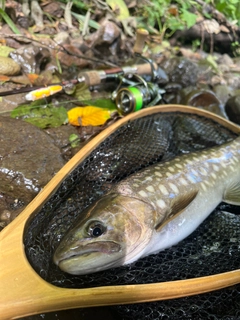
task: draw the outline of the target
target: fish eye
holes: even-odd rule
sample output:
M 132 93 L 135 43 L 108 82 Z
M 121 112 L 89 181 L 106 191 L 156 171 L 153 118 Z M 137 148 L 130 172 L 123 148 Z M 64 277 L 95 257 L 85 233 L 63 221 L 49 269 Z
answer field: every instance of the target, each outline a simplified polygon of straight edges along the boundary
M 88 235 L 95 238 L 100 236 L 106 231 L 106 227 L 99 222 L 95 222 L 97 221 L 93 222 L 88 226 L 87 231 Z

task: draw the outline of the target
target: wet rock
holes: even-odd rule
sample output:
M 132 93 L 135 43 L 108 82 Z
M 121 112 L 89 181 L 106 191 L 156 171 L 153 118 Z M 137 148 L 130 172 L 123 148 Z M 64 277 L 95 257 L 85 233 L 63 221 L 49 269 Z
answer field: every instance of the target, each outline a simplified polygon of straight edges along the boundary
M 53 139 L 54 143 L 59 149 L 61 153 L 63 158 L 67 161 L 81 148 L 81 144 L 80 146 L 73 149 L 70 143 L 69 138 L 71 134 L 77 134 L 77 130 L 76 127 L 69 125 L 65 125 L 67 126 L 63 126 L 55 128 L 51 128 L 45 129 L 45 132 Z
M 52 139 L 44 132 L 31 124 L 18 120 L 5 117 L 0 117 L 0 142 L 1 146 L 0 151 L 0 222 L 6 224 L 12 220 L 37 194 L 65 163 L 58 148 L 53 143 Z
M 217 114 L 223 117 L 226 117 L 223 107 L 222 103 L 221 102 L 212 91 L 208 90 L 192 90 L 184 96 L 181 102 L 182 104 L 196 107 L 201 108 L 206 110 Z
M 197 64 L 183 57 L 173 57 L 175 58 L 168 59 L 163 62 L 162 62 L 161 66 L 165 71 L 169 77 L 169 81 L 173 83 L 177 83 L 181 84 L 183 88 L 185 87 L 192 86 L 196 85 L 196 83 L 198 79 L 199 70 Z
M 8 76 L 11 76 L 19 74 L 21 69 L 20 65 L 12 59 L 7 57 L 0 56 L 0 74 Z
M 215 94 L 221 102 L 224 106 L 225 105 L 227 100 L 232 96 L 232 90 L 229 86 L 225 85 L 218 84 L 220 85 L 216 85 L 213 89 L 213 90 L 215 93 Z
M 115 23 L 108 20 L 104 20 L 101 24 L 101 26 L 98 30 L 93 36 L 93 40 L 92 45 L 94 47 L 97 45 L 101 45 L 106 44 L 110 45 L 111 44 L 120 37 L 121 33 L 121 31 L 120 29 Z
M 224 54 L 220 56 L 218 60 L 218 63 L 223 65 L 227 65 L 229 67 L 234 65 L 234 62 L 232 58 L 227 54 Z
M 224 74 L 224 79 L 226 83 L 230 86 L 231 86 L 232 89 L 240 89 L 240 79 L 239 74 L 235 73 L 237 74 L 231 73 L 226 73 L 228 74 Z
M 240 125 L 240 95 L 230 97 L 226 103 L 225 108 L 226 113 L 230 120 Z
M 106 19 L 101 22 L 101 23 L 101 24 L 100 28 L 94 33 L 89 36 L 89 40 L 91 44 L 91 47 L 95 49 L 101 56 L 105 57 L 114 56 L 118 54 L 120 54 L 121 40 L 121 29 L 113 22 Z
M 45 66 L 50 60 L 50 51 L 45 47 L 29 45 L 25 46 L 22 46 L 18 49 L 15 51 L 10 53 L 11 58 L 15 61 L 21 66 L 24 73 L 35 73 L 39 74 L 41 69 L 42 70 L 43 70 Z

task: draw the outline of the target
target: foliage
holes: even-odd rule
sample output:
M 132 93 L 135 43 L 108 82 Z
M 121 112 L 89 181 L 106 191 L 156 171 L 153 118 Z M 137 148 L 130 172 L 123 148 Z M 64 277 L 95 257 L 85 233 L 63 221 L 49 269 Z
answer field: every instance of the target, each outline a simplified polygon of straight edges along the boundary
M 11 29 L 15 34 L 21 34 L 21 33 L 16 26 L 9 16 L 8 16 L 4 10 L 0 8 L 0 15 L 5 21 Z M 0 4 L 3 5 L 3 2 Z
M 80 139 L 78 135 L 76 134 L 71 134 L 69 137 L 69 141 L 71 145 L 72 148 L 78 147 L 80 144 Z
M 52 105 L 45 105 L 42 100 L 38 100 L 33 102 L 29 105 L 24 104 L 17 107 L 11 113 L 11 118 L 20 118 L 27 122 L 28 122 L 40 128 L 57 127 L 63 124 L 67 123 L 67 110 L 63 107 L 56 107 Z
M 152 27 L 152 28 L 156 27 L 156 23 L 157 21 L 158 28 L 162 35 L 162 37 L 172 35 L 175 31 L 184 29 L 185 27 L 189 28 L 195 24 L 197 16 L 194 12 L 190 12 L 194 7 L 195 1 L 191 0 L 190 1 L 178 0 L 174 1 L 168 0 L 154 0 L 143 6 L 142 18 L 139 20 L 144 24 L 143 26 L 149 29 L 148 26 Z
M 106 0 L 107 4 L 110 6 L 113 11 L 117 13 L 117 17 L 120 21 L 129 17 L 129 11 L 127 6 L 124 1 L 125 0 Z
M 140 5 L 141 9 L 136 9 L 136 15 L 142 18 L 138 18 L 140 25 L 152 32 L 156 32 L 160 31 L 162 38 L 171 36 L 175 32 L 178 30 L 182 30 L 185 28 L 189 28 L 196 23 L 197 15 L 200 14 L 205 15 L 205 17 L 211 19 L 211 14 L 204 12 L 204 6 L 200 6 L 198 2 L 194 0 L 184 1 L 186 0 L 155 0 L 149 1 L 147 0 Z M 240 26 L 240 0 L 206 0 L 205 3 L 210 5 L 224 15 L 226 19 Z
M 239 0 L 227 0 L 229 1 L 223 0 L 213 0 L 211 2 L 217 10 L 224 14 L 227 19 L 233 22 L 238 24 L 240 27 L 240 4 Z M 210 3 L 210 0 L 206 1 Z

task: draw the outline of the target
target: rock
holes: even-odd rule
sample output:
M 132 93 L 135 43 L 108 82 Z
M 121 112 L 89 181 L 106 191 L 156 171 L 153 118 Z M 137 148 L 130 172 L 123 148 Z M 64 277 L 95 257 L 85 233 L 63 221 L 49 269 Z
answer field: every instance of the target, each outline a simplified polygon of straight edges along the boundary
M 24 73 L 35 73 L 39 74 L 41 69 L 42 70 L 43 70 L 45 65 L 49 62 L 50 58 L 50 51 L 45 47 L 29 45 L 24 45 L 26 46 L 22 46 L 18 49 L 13 52 L 10 53 L 11 58 L 15 61 L 21 66 Z
M 54 145 L 53 141 L 48 135 L 38 128 L 28 123 L 18 120 L 5 117 L 0 117 L 0 142 L 1 146 L 0 151 L 0 222 L 6 223 L 11 221 L 36 195 L 57 172 L 65 163 L 58 148 Z
M 8 57 L 6 57 L 0 56 L 0 74 L 8 76 L 11 76 L 19 74 L 21 69 L 20 65 L 17 63 L 12 59 Z
M 223 85 L 219 84 L 214 87 L 213 88 L 213 92 L 214 90 L 215 94 L 221 102 L 224 106 L 226 102 L 231 96 L 232 94 L 232 91 L 230 87 L 226 85 Z
M 214 113 L 219 115 L 223 117 L 227 117 L 226 116 L 224 112 L 223 106 L 221 102 L 212 91 L 208 90 L 201 90 L 197 89 L 191 91 L 187 94 L 186 94 L 181 102 L 181 104 L 197 107 Z
M 160 65 L 164 70 L 169 77 L 169 81 L 173 83 L 178 83 L 182 85 L 182 87 L 195 86 L 198 79 L 199 70 L 197 64 L 183 57 L 176 57 L 166 60 Z
M 225 105 L 225 109 L 226 113 L 230 120 L 240 125 L 240 95 L 236 95 L 238 96 L 234 96 L 230 98 L 229 98 Z

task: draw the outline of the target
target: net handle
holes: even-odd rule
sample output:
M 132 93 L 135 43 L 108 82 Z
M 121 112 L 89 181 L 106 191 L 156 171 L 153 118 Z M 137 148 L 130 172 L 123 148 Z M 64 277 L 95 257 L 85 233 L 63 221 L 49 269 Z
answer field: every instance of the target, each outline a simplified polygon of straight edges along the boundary
M 209 118 L 215 121 L 236 133 L 240 135 L 240 127 L 212 113 L 199 109 L 191 107 L 179 105 L 163 105 L 145 109 L 127 116 L 110 126 L 94 138 L 79 151 L 53 178 L 44 188 L 29 204 L 15 220 L 0 233 L 0 312 L 2 320 L 9 319 L 14 319 L 33 314 L 73 308 L 134 303 L 163 300 L 177 298 L 204 293 L 219 289 L 236 284 L 240 282 L 240 270 L 214 275 L 192 279 L 150 284 L 113 286 L 84 289 L 71 289 L 55 287 L 42 279 L 31 267 L 25 255 L 23 241 L 23 234 L 29 218 L 35 215 L 54 192 L 69 173 L 73 171 L 96 147 L 112 133 L 127 122 L 145 116 L 157 113 L 166 112 L 180 112 L 191 113 Z

